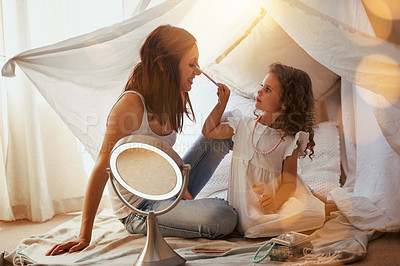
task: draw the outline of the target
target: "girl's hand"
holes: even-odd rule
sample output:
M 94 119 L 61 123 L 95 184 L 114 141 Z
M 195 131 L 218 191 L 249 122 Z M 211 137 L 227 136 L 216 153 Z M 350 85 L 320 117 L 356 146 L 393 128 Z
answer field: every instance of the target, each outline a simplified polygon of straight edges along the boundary
M 330 217 L 332 212 L 338 211 L 338 209 L 336 205 L 333 201 L 329 201 L 326 199 L 328 198 L 317 193 L 312 194 L 317 198 L 323 202 L 324 202 L 325 206 L 325 216 L 326 216 L 325 220 L 327 221 L 331 219 L 331 217 Z
M 335 203 L 330 201 L 327 201 L 325 204 L 325 220 L 327 221 L 331 219 L 331 213 L 337 211 L 338 211 L 338 209 Z
M 226 105 L 228 101 L 230 96 L 230 92 L 229 88 L 225 85 L 221 83 L 218 83 L 219 86 L 218 87 L 217 93 L 218 99 L 218 103 L 225 105 Z
M 79 237 L 78 237 L 69 241 L 53 246 L 46 254 L 46 256 L 53 256 L 63 251 L 71 253 L 77 251 L 81 250 L 85 248 L 89 245 L 90 241 L 87 240 Z
M 275 196 L 268 194 L 264 194 L 259 201 L 260 205 L 263 210 L 267 212 L 271 211 L 275 211 L 279 209 L 280 208 L 279 204 L 276 200 Z

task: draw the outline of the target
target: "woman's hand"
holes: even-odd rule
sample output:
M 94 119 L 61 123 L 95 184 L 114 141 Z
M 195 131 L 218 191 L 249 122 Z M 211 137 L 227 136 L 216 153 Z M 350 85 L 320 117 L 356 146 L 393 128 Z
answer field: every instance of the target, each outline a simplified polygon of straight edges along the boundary
M 264 211 L 268 212 L 277 210 L 281 207 L 280 206 L 275 197 L 276 196 L 274 196 L 270 194 L 264 194 L 259 201 L 260 205 Z
M 230 92 L 229 88 L 225 85 L 221 83 L 218 83 L 219 86 L 218 87 L 217 93 L 218 99 L 218 103 L 225 105 L 226 105 L 228 101 L 230 96 Z
M 53 246 L 46 254 L 46 256 L 53 256 L 63 251 L 71 253 L 77 251 L 81 250 L 85 248 L 89 245 L 90 241 L 87 240 L 79 237 L 78 237 L 69 241 Z

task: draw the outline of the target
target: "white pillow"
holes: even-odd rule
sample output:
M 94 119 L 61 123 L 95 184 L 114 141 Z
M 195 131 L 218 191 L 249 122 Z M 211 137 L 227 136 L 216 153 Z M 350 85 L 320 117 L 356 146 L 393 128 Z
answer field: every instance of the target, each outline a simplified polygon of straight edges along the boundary
M 336 122 L 324 122 L 316 125 L 314 139 L 315 143 L 314 152 L 314 156 L 312 161 L 308 156 L 304 158 L 300 157 L 298 161 L 298 174 L 303 181 L 315 192 L 324 196 L 327 196 L 330 191 L 335 188 L 340 187 L 340 177 L 341 173 L 340 164 L 340 149 L 339 130 Z
M 227 199 L 227 191 L 229 179 L 229 173 L 230 165 L 232 157 L 232 150 L 224 158 L 220 163 L 213 175 L 208 182 L 196 197 L 197 199 L 206 198 L 216 198 Z
M 316 100 L 320 100 L 338 87 L 335 83 L 340 77 L 316 61 L 305 52 L 268 14 L 264 14 L 248 35 L 243 40 L 239 40 L 234 43 L 238 43 L 222 60 L 207 67 L 207 72 L 218 81 L 227 84 L 234 91 L 243 96 L 250 98 L 260 89 L 260 85 L 268 71 L 268 68 L 271 63 L 280 62 L 303 70 L 308 73 L 312 81 L 314 94 Z

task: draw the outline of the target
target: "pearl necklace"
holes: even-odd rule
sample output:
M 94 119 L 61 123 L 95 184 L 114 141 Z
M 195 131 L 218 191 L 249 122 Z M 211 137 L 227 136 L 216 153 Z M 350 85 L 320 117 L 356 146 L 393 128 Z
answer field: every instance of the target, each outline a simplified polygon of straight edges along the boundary
M 254 135 L 257 123 L 258 123 L 261 118 L 261 116 L 256 120 L 251 136 L 251 144 L 254 151 L 258 154 L 265 155 L 269 154 L 274 151 L 283 140 L 283 134 L 279 139 L 277 143 L 276 143 L 274 147 L 267 151 L 261 151 L 259 150 L 255 147 L 253 139 L 254 139 Z

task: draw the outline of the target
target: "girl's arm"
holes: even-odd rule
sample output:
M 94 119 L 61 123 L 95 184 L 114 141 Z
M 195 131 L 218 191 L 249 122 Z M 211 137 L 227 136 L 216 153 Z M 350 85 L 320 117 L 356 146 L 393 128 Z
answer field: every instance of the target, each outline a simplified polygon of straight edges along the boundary
M 73 252 L 83 249 L 88 246 L 91 240 L 93 226 L 96 213 L 106 184 L 108 180 L 108 174 L 106 170 L 109 166 L 109 156 L 113 147 L 120 138 L 128 135 L 139 128 L 143 114 L 143 106 L 138 95 L 130 93 L 123 96 L 114 107 L 110 114 L 107 128 L 101 148 L 88 182 L 84 200 L 80 233 L 78 237 L 69 241 L 56 245 L 45 254 L 48 255 L 56 255 L 61 251 Z
M 260 200 L 260 204 L 262 208 L 266 211 L 275 211 L 279 209 L 288 199 L 294 195 L 296 189 L 297 183 L 297 164 L 298 148 L 294 150 L 293 154 L 287 157 L 283 162 L 282 176 L 282 180 L 281 184 L 276 193 L 275 196 L 268 194 L 263 196 Z
M 202 133 L 206 138 L 217 139 L 225 139 L 229 138 L 233 136 L 233 130 L 228 123 L 221 123 L 221 118 L 224 112 L 229 99 L 230 93 L 229 88 L 225 85 L 219 83 L 218 92 L 217 91 L 218 98 L 218 102 L 207 118 L 204 124 L 202 129 Z

